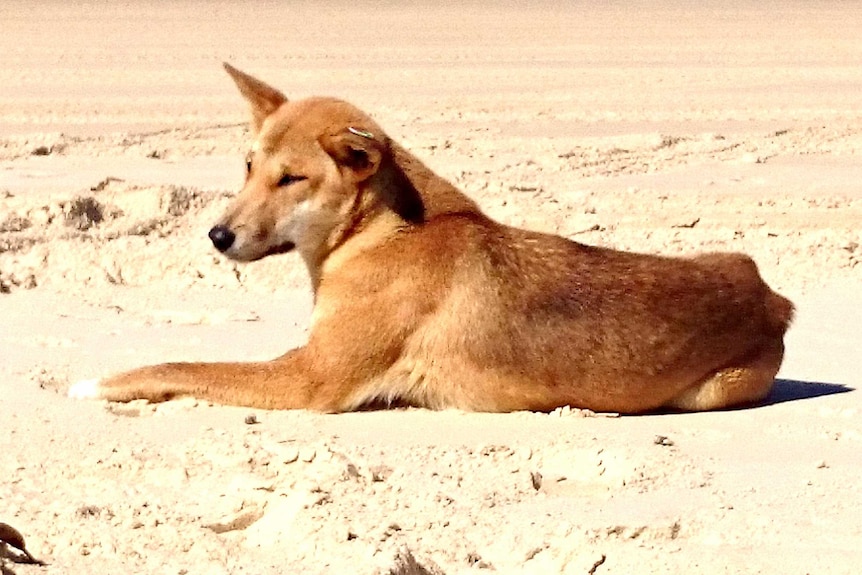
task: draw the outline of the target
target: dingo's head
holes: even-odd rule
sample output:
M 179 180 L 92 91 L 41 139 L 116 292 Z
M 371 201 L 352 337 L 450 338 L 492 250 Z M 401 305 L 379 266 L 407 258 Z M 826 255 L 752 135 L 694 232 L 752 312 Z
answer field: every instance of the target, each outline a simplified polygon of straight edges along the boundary
M 335 99 L 315 98 L 291 102 L 279 91 L 225 63 L 226 69 L 251 107 L 254 142 L 246 158 L 247 175 L 244 186 L 220 221 L 208 233 L 216 248 L 232 259 L 250 261 L 297 249 L 308 263 L 317 262 L 336 246 L 347 228 L 358 223 L 365 199 L 362 193 L 378 170 L 388 149 L 388 141 L 378 126 L 365 114 L 351 105 Z

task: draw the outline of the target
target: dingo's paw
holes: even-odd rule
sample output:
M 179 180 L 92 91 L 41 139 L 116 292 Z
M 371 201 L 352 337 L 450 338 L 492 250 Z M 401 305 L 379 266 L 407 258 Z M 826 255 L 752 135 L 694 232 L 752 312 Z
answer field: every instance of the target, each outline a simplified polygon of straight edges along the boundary
M 67 394 L 69 398 L 78 399 L 96 399 L 100 398 L 100 379 L 89 379 L 87 380 L 82 380 L 77 382 L 70 387 Z

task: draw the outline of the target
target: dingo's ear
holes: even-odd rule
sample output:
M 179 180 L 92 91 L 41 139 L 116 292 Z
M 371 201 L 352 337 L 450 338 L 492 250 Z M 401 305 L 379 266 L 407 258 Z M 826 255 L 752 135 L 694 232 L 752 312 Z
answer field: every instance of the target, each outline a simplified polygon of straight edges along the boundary
M 223 66 L 234 81 L 242 94 L 250 104 L 253 117 L 252 127 L 255 133 L 259 132 L 261 126 L 264 120 L 280 106 L 287 101 L 286 96 L 278 90 L 224 62 Z
M 353 173 L 356 181 L 363 181 L 374 175 L 377 171 L 381 162 L 385 145 L 380 139 L 380 137 L 360 128 L 350 127 L 336 134 L 327 134 L 321 137 L 319 141 L 324 150 L 340 165 L 350 169 Z

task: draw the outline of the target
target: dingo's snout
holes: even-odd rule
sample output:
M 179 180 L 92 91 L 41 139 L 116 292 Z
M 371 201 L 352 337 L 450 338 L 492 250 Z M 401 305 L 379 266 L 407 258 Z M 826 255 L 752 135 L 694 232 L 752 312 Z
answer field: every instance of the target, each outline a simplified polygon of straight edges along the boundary
M 208 236 L 217 250 L 223 253 L 227 251 L 233 244 L 237 236 L 227 226 L 221 225 L 216 225 L 209 231 Z

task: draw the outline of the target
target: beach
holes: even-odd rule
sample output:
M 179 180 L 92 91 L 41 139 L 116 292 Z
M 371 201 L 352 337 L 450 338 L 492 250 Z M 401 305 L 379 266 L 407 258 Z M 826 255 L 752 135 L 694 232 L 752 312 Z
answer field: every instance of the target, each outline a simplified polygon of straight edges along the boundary
M 706 573 L 850 574 L 862 563 L 860 352 L 862 329 L 862 6 L 836 2 L 626 3 L 589 4 L 266 2 L 10 2 L 0 10 L 0 491 L 0 521 L 19 529 L 30 552 L 48 565 L 27 565 L 13 549 L 0 550 L 2 573 L 330 574 L 449 575 L 480 571 L 517 574 Z M 775 388 L 761 406 L 715 412 L 618 416 L 565 407 L 549 413 L 481 414 L 405 409 L 332 415 L 225 407 L 191 399 L 160 404 L 77 401 L 65 396 L 71 383 L 157 362 L 267 360 L 305 342 L 313 303 L 305 266 L 295 253 L 241 265 L 214 251 L 206 234 L 242 185 L 250 137 L 247 105 L 221 66 L 224 60 L 282 90 L 290 99 L 329 94 L 350 101 L 372 115 L 392 137 L 473 198 L 495 220 L 600 246 L 670 255 L 736 250 L 753 256 L 766 282 L 798 307 Z

